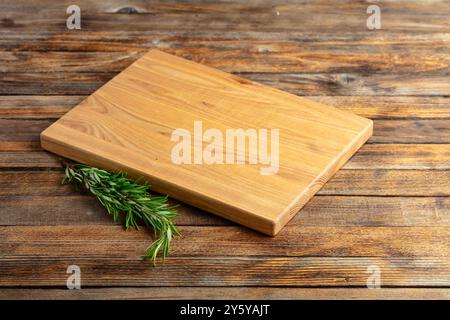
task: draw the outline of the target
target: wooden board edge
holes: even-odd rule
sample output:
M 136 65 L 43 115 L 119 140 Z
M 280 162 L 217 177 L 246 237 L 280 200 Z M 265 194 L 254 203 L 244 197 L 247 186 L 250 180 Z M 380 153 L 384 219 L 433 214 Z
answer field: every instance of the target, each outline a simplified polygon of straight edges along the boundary
M 348 144 L 346 148 L 341 151 L 336 157 L 309 185 L 306 190 L 293 200 L 289 206 L 280 214 L 274 224 L 271 235 L 274 236 L 280 232 L 281 230 L 303 207 L 332 177 L 367 141 L 373 135 L 373 121 L 367 118 L 368 122 L 367 126 Z

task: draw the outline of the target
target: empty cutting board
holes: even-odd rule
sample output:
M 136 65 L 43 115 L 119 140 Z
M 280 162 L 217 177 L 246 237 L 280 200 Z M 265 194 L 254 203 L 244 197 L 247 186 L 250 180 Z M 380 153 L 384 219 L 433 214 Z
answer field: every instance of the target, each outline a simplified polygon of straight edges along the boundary
M 136 178 L 142 176 L 152 185 L 152 189 L 267 234 L 274 236 L 357 150 L 373 134 L 371 120 L 324 105 L 156 50 L 151 50 L 41 133 L 42 148 L 77 161 L 110 170 L 121 170 Z M 232 139 L 235 145 L 227 144 L 227 132 L 237 132 L 248 134 L 244 140 Z M 270 163 L 264 153 L 274 159 Z M 218 157 L 208 160 L 207 155 Z

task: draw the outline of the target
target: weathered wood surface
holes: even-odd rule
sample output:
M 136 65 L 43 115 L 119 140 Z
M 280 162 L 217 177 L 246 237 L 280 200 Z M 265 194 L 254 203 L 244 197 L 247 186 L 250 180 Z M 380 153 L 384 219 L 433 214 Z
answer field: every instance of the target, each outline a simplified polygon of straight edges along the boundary
M 450 263 L 447 257 L 390 257 L 386 258 L 370 257 L 238 257 L 207 257 L 203 256 L 187 257 L 173 257 L 163 265 L 152 269 L 149 261 L 143 262 L 139 256 L 123 258 L 84 257 L 80 256 L 75 258 L 57 257 L 49 257 L 37 258 L 33 256 L 12 258 L 3 258 L 0 265 L 1 274 L 0 285 L 7 286 L 41 286 L 58 287 L 65 286 L 67 281 L 67 268 L 71 265 L 77 265 L 83 273 L 82 278 L 85 287 L 96 286 L 164 286 L 178 287 L 191 286 L 207 287 L 238 286 L 326 287 L 367 287 L 368 266 L 378 266 L 382 272 L 381 281 L 388 287 L 447 287 L 450 280 Z
M 399 226 L 373 226 L 369 227 L 361 226 L 294 226 L 289 225 L 279 233 L 277 237 L 262 237 L 259 233 L 236 226 L 179 226 L 182 237 L 175 240 L 171 254 L 172 258 L 183 257 L 273 257 L 358 257 L 419 257 L 446 258 L 446 250 L 450 245 L 450 226 L 419 227 Z M 123 230 L 121 226 L 90 225 L 73 225 L 71 226 L 3 226 L 0 238 L 0 248 L 3 258 L 16 259 L 32 256 L 36 258 L 54 257 L 67 259 L 90 258 L 138 258 L 148 245 L 151 233 L 143 230 L 134 232 Z M 404 243 L 411 243 L 407 247 Z M 166 265 L 171 265 L 169 260 Z M 165 265 L 159 268 L 164 269 Z
M 382 2 L 382 30 L 370 31 L 366 29 L 366 2 L 298 1 L 187 2 L 133 1 L 77 1 L 82 10 L 82 31 L 66 31 L 66 4 L 49 0 L 33 1 L 18 0 L 12 4 L 0 3 L 0 274 L 1 298 L 283 298 L 411 298 L 450 299 L 450 100 L 449 96 L 450 6 L 448 1 Z M 113 224 L 105 212 L 92 198 L 60 185 L 63 170 L 59 157 L 44 152 L 39 146 L 39 133 L 150 48 L 158 48 L 259 82 L 374 119 L 374 136 L 305 207 L 276 238 L 269 238 L 189 206 L 182 204 L 177 222 L 184 236 L 174 243 L 172 256 L 154 270 L 139 257 L 151 237 L 151 233 L 126 231 Z M 81 266 L 83 291 L 64 291 L 67 266 L 72 264 Z M 370 290 L 365 288 L 370 264 L 380 267 L 382 290 Z
M 260 73 L 235 73 L 248 79 L 298 95 L 315 95 L 342 96 L 356 95 L 379 96 L 443 96 L 448 94 L 450 87 L 447 76 L 441 72 L 437 74 L 399 74 L 333 73 Z M 87 95 L 98 89 L 105 83 L 113 78 L 116 73 L 74 72 L 50 73 L 3 73 L 0 82 L 0 95 Z
M 266 32 L 274 31 L 335 32 L 337 28 L 347 32 L 366 31 L 366 16 L 367 2 L 343 1 L 330 7 L 330 1 L 323 0 L 311 2 L 306 0 L 273 1 L 257 0 L 237 2 L 219 1 L 212 2 L 196 1 L 185 3 L 158 1 L 128 1 L 112 0 L 100 2 L 81 0 L 77 4 L 86 11 L 84 25 L 87 30 L 124 32 L 156 30 L 177 31 L 217 30 L 222 31 L 245 31 L 250 30 Z M 450 31 L 450 24 L 447 18 L 450 10 L 447 1 L 435 1 L 431 2 L 416 0 L 406 4 L 402 2 L 388 2 L 384 5 L 385 11 L 383 28 L 390 31 L 401 31 L 429 33 Z M 66 9 L 68 5 L 50 0 L 29 2 L 25 0 L 15 1 L 16 7 L 12 8 L 6 3 L 0 6 L 1 11 L 6 13 L 1 25 L 7 30 L 42 32 L 42 31 L 65 32 Z M 424 22 L 424 11 L 427 15 Z
M 101 300 L 116 299 L 138 299 L 142 300 L 151 299 L 160 299 L 164 300 L 177 299 L 195 299 L 199 297 L 206 299 L 217 299 L 232 300 L 237 298 L 244 299 L 281 299 L 285 300 L 300 299 L 334 300 L 338 299 L 357 300 L 369 299 L 400 300 L 408 299 L 417 300 L 427 300 L 450 299 L 449 291 L 444 288 L 383 288 L 375 290 L 368 290 L 364 288 L 303 288 L 281 287 L 223 287 L 219 289 L 212 287 L 183 287 L 182 289 L 174 287 L 117 287 L 115 288 L 88 288 L 81 290 L 71 290 L 47 288 L 43 289 L 15 289 L 5 288 L 0 291 L 0 299 L 26 299 L 30 300 L 41 299 L 51 300 L 56 299 L 97 299 Z

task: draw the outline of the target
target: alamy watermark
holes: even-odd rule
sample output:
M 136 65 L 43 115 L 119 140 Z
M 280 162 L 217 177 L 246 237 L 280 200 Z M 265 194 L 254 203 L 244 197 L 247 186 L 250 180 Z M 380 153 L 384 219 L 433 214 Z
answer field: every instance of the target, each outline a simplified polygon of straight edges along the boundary
M 377 30 L 381 29 L 381 10 L 379 6 L 375 5 L 371 5 L 366 9 L 367 14 L 372 14 L 367 18 L 366 25 L 369 30 Z
M 79 6 L 77 5 L 71 5 L 67 7 L 66 12 L 66 13 L 71 15 L 66 19 L 66 25 L 67 29 L 72 30 L 76 29 L 77 30 L 81 29 L 81 10 Z
M 367 272 L 369 275 L 366 284 L 368 289 L 380 289 L 381 287 L 381 271 L 379 266 L 375 265 L 369 265 L 367 268 Z
M 67 278 L 66 285 L 69 290 L 77 289 L 81 289 L 81 270 L 79 266 L 77 265 L 69 265 L 66 271 L 67 274 L 71 275 Z
M 193 134 L 188 129 L 178 128 L 173 131 L 170 139 L 177 142 L 173 147 L 171 151 L 171 159 L 174 164 L 205 164 L 209 165 L 214 164 L 238 164 L 242 165 L 247 164 L 254 165 L 258 164 L 267 166 L 260 168 L 260 175 L 273 175 L 277 173 L 279 169 L 279 129 L 275 128 L 249 129 L 235 128 L 222 131 L 216 128 L 210 128 L 203 131 L 203 124 L 201 120 L 194 122 Z

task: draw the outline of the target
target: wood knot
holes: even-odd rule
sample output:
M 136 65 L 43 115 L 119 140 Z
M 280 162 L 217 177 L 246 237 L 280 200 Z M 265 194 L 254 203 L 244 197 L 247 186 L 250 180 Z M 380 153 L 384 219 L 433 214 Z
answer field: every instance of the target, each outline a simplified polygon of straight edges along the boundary
M 125 6 L 127 7 L 122 7 L 115 10 L 115 13 L 126 14 L 137 14 L 141 12 L 138 8 L 131 6 Z
M 15 27 L 16 25 L 13 19 L 7 18 L 2 18 L 0 24 L 1 26 L 6 28 Z

